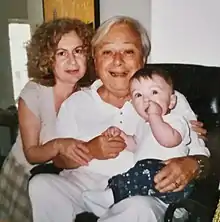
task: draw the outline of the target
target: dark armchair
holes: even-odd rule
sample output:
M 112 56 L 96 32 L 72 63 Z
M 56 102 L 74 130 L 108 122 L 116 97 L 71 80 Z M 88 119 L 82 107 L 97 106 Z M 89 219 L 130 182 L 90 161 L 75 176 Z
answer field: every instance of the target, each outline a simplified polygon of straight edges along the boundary
M 185 208 L 188 212 L 188 219 L 185 221 L 192 222 L 207 222 L 211 221 L 218 201 L 219 195 L 218 187 L 219 183 L 220 173 L 219 163 L 220 159 L 220 67 L 212 67 L 196 65 L 178 64 L 155 64 L 169 71 L 173 77 L 175 90 L 176 89 L 185 95 L 195 113 L 198 115 L 198 119 L 205 123 L 205 127 L 208 131 L 208 136 L 207 147 L 209 147 L 211 154 L 211 170 L 210 175 L 206 179 L 198 181 L 194 192 L 190 198 L 170 205 L 167 210 L 163 221 L 168 222 L 174 221 L 173 219 L 174 211 L 179 208 Z M 98 219 L 87 213 L 83 213 L 77 217 L 77 222 L 95 221 Z M 149 67 L 151 64 L 148 64 Z

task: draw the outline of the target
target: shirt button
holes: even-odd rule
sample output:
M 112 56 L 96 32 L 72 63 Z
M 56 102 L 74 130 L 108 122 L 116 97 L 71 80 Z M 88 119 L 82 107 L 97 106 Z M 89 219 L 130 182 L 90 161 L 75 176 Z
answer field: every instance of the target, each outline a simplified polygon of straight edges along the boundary
M 122 124 L 122 121 L 119 122 Z
M 124 112 L 120 112 L 120 115 L 124 114 L 122 113 Z

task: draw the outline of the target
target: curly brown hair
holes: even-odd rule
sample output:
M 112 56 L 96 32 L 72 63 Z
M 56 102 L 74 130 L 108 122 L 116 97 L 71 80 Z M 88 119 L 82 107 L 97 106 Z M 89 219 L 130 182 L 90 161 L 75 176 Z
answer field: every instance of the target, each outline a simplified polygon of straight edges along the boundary
M 64 34 L 66 34 L 74 30 L 81 40 L 82 40 L 83 44 L 86 48 L 88 63 L 92 64 L 91 59 L 91 40 L 93 35 L 93 31 L 92 27 L 86 24 L 79 19 L 63 18 L 59 18 L 42 24 L 37 28 L 31 39 L 26 46 L 28 60 L 27 65 L 28 73 L 28 77 L 34 81 L 42 85 L 47 86 L 55 86 L 55 79 L 54 75 L 52 71 L 52 67 L 55 61 L 55 52 L 57 48 L 59 42 Z M 89 69 L 88 67 L 87 73 L 83 79 L 86 79 L 86 81 L 92 81 L 88 73 Z

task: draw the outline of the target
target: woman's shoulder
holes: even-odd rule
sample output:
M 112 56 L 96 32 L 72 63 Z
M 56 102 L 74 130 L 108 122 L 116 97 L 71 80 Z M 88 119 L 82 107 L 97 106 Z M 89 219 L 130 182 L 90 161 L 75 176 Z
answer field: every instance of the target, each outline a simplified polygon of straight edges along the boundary
M 35 89 L 40 87 L 41 86 L 37 83 L 31 80 L 30 80 L 25 84 L 24 89 L 28 88 L 29 89 Z
M 23 91 L 40 91 L 45 88 L 47 88 L 45 86 L 41 85 L 40 84 L 35 82 L 31 80 L 29 80 L 25 85 L 22 90 Z
M 21 98 L 22 96 L 22 98 L 27 96 L 30 95 L 36 94 L 39 90 L 39 84 L 36 83 L 32 81 L 28 81 L 25 85 L 21 91 L 20 96 Z
M 34 103 L 39 104 L 39 103 L 43 97 L 44 100 L 51 99 L 50 96 L 50 92 L 52 89 L 52 87 L 47 87 L 39 84 L 31 80 L 27 82 L 23 88 L 20 93 L 19 98 L 22 98 L 25 102 L 29 104 L 29 103 L 34 104 Z

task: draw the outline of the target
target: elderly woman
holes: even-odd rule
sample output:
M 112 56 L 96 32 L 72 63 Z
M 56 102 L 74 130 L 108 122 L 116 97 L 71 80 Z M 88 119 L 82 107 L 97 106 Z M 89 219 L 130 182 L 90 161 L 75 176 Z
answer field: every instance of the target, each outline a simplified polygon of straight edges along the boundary
M 125 171 L 133 165 L 133 155 L 125 149 L 125 142 L 119 137 L 108 139 L 101 134 L 110 126 L 114 126 L 118 127 L 128 134 L 133 135 L 135 131 L 139 121 L 142 121 L 132 107 L 129 94 L 129 81 L 135 71 L 144 66 L 148 57 L 150 46 L 149 40 L 146 31 L 139 22 L 131 18 L 118 16 L 108 20 L 99 27 L 92 41 L 93 54 L 96 72 L 100 80 L 95 81 L 90 88 L 76 93 L 70 97 L 63 103 L 59 112 L 57 124 L 58 137 L 73 138 L 85 142 L 84 145 L 88 148 L 93 159 L 83 166 L 76 162 L 71 158 L 66 158 L 59 155 L 54 159 L 55 164 L 60 167 L 67 168 L 75 168 L 65 170 L 59 175 L 37 175 L 30 181 L 29 188 L 29 193 L 32 203 L 33 215 L 34 221 L 72 222 L 78 213 L 89 210 L 82 199 L 82 195 L 83 191 L 88 190 L 102 189 L 106 187 L 108 180 L 111 176 Z M 201 170 L 206 159 L 209 154 L 202 141 L 199 140 L 196 133 L 192 131 L 192 141 L 190 145 L 190 156 L 187 157 L 177 158 L 166 161 L 167 166 L 155 177 L 156 186 L 158 190 L 162 192 L 169 191 L 177 191 L 183 189 L 190 180 L 201 175 Z M 156 198 L 148 196 L 134 196 L 118 203 L 108 210 L 106 214 L 102 214 L 102 207 L 100 206 L 99 222 L 117 222 L 126 221 L 130 222 L 163 221 L 164 213 L 168 206 Z M 185 98 L 180 93 L 176 92 L 178 99 L 178 103 L 176 107 L 176 112 L 184 116 L 190 121 L 196 118 Z M 197 131 L 203 132 L 198 123 L 194 122 Z M 64 146 L 61 138 L 59 146 Z
M 18 108 L 19 122 L 19 126 L 20 130 L 16 141 L 9 155 L 3 164 L 0 176 L 0 221 L 11 221 L 28 222 L 32 221 L 30 204 L 27 189 L 28 180 L 30 175 L 30 171 L 33 166 L 32 164 L 48 161 L 59 153 L 66 156 L 66 151 L 58 147 L 55 150 L 53 141 L 46 143 L 55 137 L 55 130 L 56 116 L 60 107 L 62 102 L 70 95 L 79 89 L 78 82 L 85 75 L 87 66 L 87 62 L 90 55 L 90 45 L 93 32 L 86 24 L 79 20 L 75 19 L 59 19 L 42 24 L 36 31 L 27 46 L 28 60 L 28 70 L 31 81 L 27 83 L 20 95 Z M 73 152 L 77 151 L 77 147 Z

